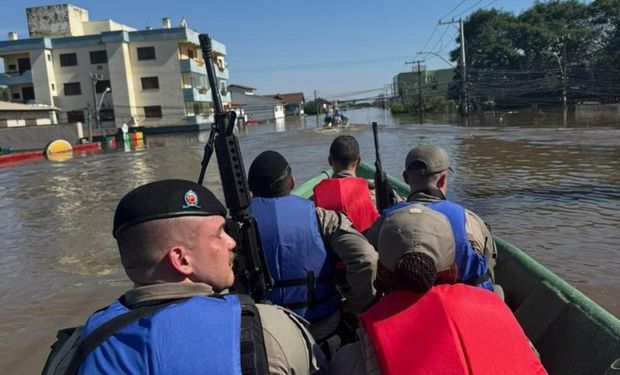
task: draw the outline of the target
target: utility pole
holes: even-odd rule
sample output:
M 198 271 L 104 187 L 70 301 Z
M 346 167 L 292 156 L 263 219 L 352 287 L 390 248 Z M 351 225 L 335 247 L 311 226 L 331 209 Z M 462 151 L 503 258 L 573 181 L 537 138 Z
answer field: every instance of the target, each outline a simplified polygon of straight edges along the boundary
M 463 19 L 459 18 L 458 20 L 453 19 L 450 21 L 439 21 L 438 24 L 440 25 L 459 24 L 460 43 L 461 55 L 461 72 L 462 76 L 461 99 L 461 114 L 465 116 L 469 116 L 469 103 L 467 83 L 467 71 L 465 49 L 464 24 Z
M 418 82 L 417 88 L 418 90 L 418 107 L 419 121 L 421 125 L 423 121 L 423 112 L 422 93 L 421 88 L 422 82 L 422 78 L 421 63 L 425 62 L 425 60 L 418 60 L 414 61 L 404 63 L 406 64 L 417 64 Z
M 103 76 L 99 74 L 94 73 L 90 73 L 90 75 L 92 86 L 93 103 L 94 113 L 93 117 L 95 121 L 97 129 L 100 129 L 99 114 L 96 97 L 96 86 L 97 82 L 103 80 Z
M 316 112 L 316 128 L 320 127 L 319 126 L 319 105 L 317 99 L 316 90 L 314 90 L 314 97 Z
M 92 129 L 93 115 L 91 109 L 91 104 L 89 103 L 87 103 L 88 122 L 89 140 L 91 144 L 93 141 L 93 133 Z

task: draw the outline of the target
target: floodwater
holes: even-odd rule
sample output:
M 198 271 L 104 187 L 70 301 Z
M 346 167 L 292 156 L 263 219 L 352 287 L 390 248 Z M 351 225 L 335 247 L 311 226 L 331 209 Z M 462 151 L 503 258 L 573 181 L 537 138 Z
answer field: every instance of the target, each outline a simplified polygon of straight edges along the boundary
M 467 127 L 449 124 L 453 119 L 430 119 L 431 124 L 418 125 L 417 118 L 394 118 L 383 110 L 367 109 L 346 112 L 356 125 L 342 131 L 317 129 L 315 117 L 250 127 L 239 134 L 247 168 L 258 153 L 266 149 L 276 149 L 288 158 L 298 181 L 305 181 L 327 167 L 327 154 L 330 142 L 339 133 L 353 134 L 359 140 L 366 162 L 374 161 L 373 141 L 369 121 L 382 123 L 380 138 L 384 168 L 392 175 L 400 176 L 404 157 L 411 146 L 421 142 L 443 145 L 450 154 L 455 172 L 450 176 L 449 197 L 476 212 L 492 225 L 494 233 L 513 243 L 616 315 L 620 317 L 620 258 L 620 126 L 616 123 L 562 126 L 554 121 L 511 125 L 503 121 L 470 122 Z M 122 270 L 111 233 L 113 213 L 119 199 L 132 188 L 150 181 L 167 178 L 197 179 L 207 133 L 151 136 L 145 149 L 105 153 L 58 163 L 39 162 L 0 168 L 0 350 L 0 368 L 24 374 L 39 372 L 57 329 L 82 323 L 90 312 L 107 304 L 130 286 Z M 206 174 L 206 185 L 222 197 L 215 157 Z

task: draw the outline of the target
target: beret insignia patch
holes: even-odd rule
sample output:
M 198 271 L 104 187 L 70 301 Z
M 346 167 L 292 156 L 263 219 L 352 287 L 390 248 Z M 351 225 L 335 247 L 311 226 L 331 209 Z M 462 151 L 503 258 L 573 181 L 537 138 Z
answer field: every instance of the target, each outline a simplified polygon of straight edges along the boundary
M 183 209 L 186 209 L 192 207 L 196 208 L 200 208 L 198 196 L 193 190 L 189 190 L 185 193 L 184 198 L 185 204 L 183 205 Z

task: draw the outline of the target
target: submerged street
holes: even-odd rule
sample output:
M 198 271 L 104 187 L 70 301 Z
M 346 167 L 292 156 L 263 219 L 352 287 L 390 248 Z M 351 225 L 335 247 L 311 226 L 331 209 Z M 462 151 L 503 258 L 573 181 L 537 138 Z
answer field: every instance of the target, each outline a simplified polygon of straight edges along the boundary
M 400 178 L 406 153 L 415 143 L 435 143 L 448 149 L 455 171 L 450 178 L 449 197 L 478 213 L 492 226 L 494 233 L 514 244 L 614 314 L 620 317 L 620 262 L 616 257 L 620 236 L 620 129 L 604 126 L 562 128 L 552 123 L 532 127 L 465 127 L 449 123 L 415 124 L 415 119 L 393 118 L 388 112 L 376 109 L 346 111 L 354 125 L 346 129 L 317 129 L 314 117 L 287 119 L 286 123 L 251 126 L 239 134 L 246 168 L 258 153 L 273 148 L 289 159 L 297 182 L 303 182 L 327 168 L 328 145 L 337 134 L 350 134 L 358 138 L 365 163 L 375 162 L 370 121 L 379 121 L 383 166 L 390 175 Z M 197 179 L 207 133 L 150 136 L 143 150 L 104 153 L 59 163 L 39 162 L 0 168 L 0 236 L 3 240 L 0 261 L 0 302 L 4 308 L 0 312 L 0 367 L 15 369 L 14 373 L 30 373 L 39 371 L 57 328 L 81 323 L 92 310 L 104 305 L 128 287 L 111 233 L 113 214 L 120 196 L 138 185 L 164 178 Z M 213 158 L 207 172 L 206 185 L 222 197 L 216 164 Z

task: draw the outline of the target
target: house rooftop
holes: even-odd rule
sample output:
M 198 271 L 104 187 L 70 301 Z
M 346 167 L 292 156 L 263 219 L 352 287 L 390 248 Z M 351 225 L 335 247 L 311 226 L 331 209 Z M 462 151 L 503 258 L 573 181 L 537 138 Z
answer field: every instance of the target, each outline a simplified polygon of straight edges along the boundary
M 264 96 L 283 101 L 283 102 L 288 103 L 299 103 L 303 101 L 305 101 L 304 94 L 301 92 L 297 92 L 295 93 L 288 93 L 280 94 L 264 95 Z
M 0 111 L 58 111 L 59 108 L 47 105 L 41 104 L 28 104 L 16 103 L 12 102 L 0 101 Z

